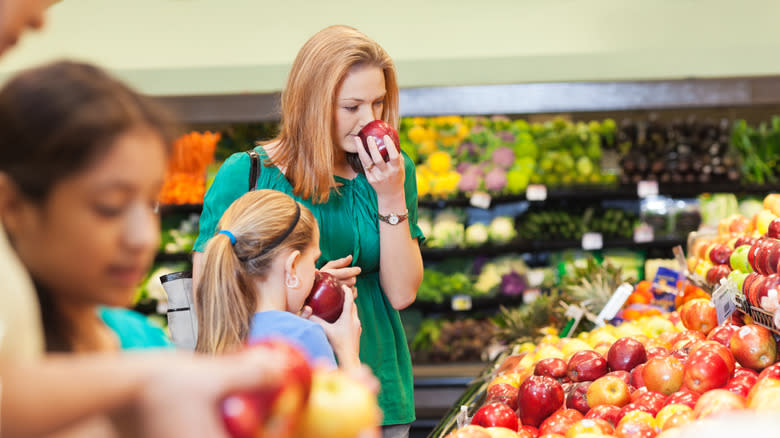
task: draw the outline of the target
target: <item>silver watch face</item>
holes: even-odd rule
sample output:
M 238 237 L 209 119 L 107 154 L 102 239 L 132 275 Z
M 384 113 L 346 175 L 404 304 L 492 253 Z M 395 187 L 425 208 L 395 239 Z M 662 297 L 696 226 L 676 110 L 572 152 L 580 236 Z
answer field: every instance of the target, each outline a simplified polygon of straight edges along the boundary
M 399 218 L 397 215 L 393 214 L 392 214 L 390 215 L 389 216 L 388 221 L 391 225 L 395 225 L 399 223 Z

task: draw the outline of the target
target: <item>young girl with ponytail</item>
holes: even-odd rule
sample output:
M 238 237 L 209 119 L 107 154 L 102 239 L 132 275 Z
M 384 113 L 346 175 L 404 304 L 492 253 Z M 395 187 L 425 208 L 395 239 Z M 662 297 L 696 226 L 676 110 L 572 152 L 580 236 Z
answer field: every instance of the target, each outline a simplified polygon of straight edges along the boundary
M 245 342 L 268 337 L 279 336 L 295 343 L 305 351 L 313 361 L 325 361 L 335 366 L 334 352 L 342 368 L 357 368 L 361 364 L 358 358 L 360 327 L 352 289 L 343 286 L 346 298 L 341 316 L 332 325 L 311 314 L 311 309 L 304 305 L 314 282 L 316 270 L 315 263 L 320 256 L 318 226 L 310 210 L 285 194 L 274 190 L 260 190 L 247 193 L 232 203 L 219 221 L 217 234 L 209 242 L 205 250 L 203 268 L 195 295 L 198 318 L 198 336 L 197 351 L 207 353 L 220 353 L 237 349 Z

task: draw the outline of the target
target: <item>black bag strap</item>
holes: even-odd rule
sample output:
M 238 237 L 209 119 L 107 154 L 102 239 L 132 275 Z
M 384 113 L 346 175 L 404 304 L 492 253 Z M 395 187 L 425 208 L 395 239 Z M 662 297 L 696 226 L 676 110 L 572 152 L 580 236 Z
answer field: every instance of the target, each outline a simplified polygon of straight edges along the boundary
M 259 176 L 260 170 L 260 158 L 258 152 L 253 149 L 245 152 L 250 156 L 251 164 L 249 176 L 248 191 L 254 191 L 257 186 L 257 180 Z

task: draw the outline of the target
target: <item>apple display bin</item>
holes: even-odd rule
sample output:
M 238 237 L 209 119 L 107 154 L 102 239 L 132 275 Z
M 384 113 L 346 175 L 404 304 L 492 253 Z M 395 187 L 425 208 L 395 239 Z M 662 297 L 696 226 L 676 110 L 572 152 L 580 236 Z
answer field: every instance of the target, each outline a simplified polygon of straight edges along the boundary
M 466 417 L 471 418 L 484 401 L 489 383 L 495 376 L 495 372 L 509 355 L 512 352 L 508 350 L 499 355 L 488 364 L 483 372 L 472 381 L 461 396 L 454 404 L 452 408 L 447 412 L 429 434 L 427 438 L 442 438 L 451 432 L 469 423 L 462 423 Z
M 775 324 L 774 319 L 774 315 L 767 311 L 758 307 L 753 306 L 747 302 L 747 300 L 742 296 L 737 296 L 735 299 L 737 307 L 740 311 L 751 317 L 753 323 L 764 327 L 772 332 L 776 338 L 780 335 L 780 329 Z

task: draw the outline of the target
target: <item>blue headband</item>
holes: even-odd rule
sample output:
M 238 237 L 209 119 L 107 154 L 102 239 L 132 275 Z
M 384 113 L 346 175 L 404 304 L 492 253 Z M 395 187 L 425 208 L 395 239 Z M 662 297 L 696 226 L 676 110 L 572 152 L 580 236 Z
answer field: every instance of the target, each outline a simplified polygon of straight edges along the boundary
M 221 230 L 220 229 L 219 234 L 223 234 L 229 237 L 231 244 L 231 245 L 235 245 L 237 241 L 236 237 L 233 234 L 233 233 L 227 230 Z

